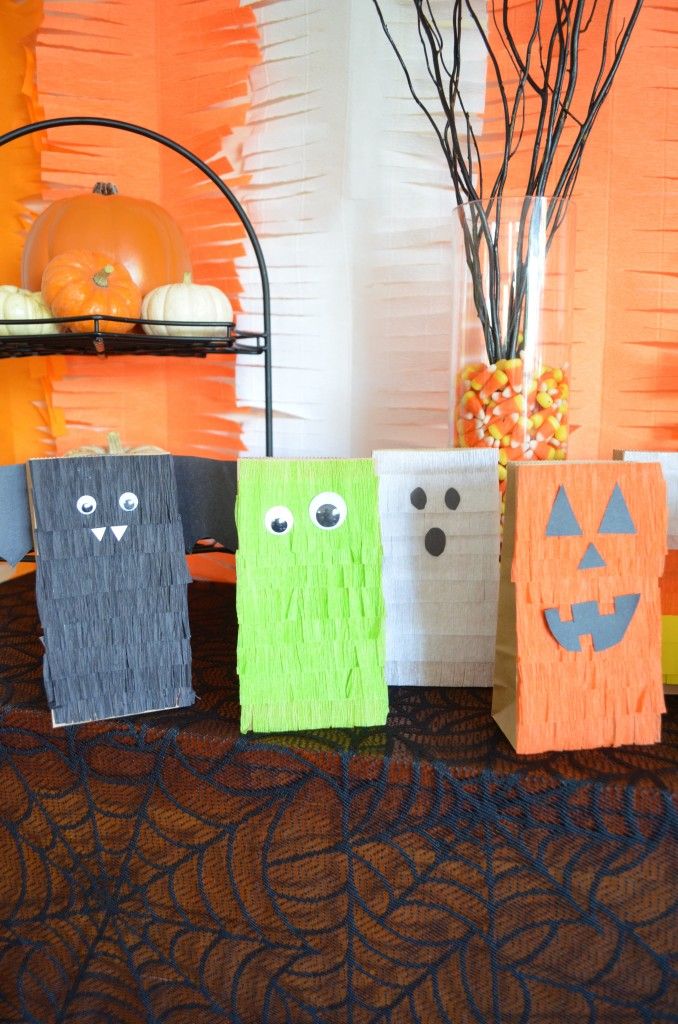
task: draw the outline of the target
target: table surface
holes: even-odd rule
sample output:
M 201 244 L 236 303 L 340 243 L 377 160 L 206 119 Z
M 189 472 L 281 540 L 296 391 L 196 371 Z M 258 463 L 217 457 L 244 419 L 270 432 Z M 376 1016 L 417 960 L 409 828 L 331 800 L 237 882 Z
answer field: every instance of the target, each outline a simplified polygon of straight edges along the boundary
M 678 790 L 678 706 L 665 716 L 661 745 L 518 757 L 491 719 L 489 690 L 392 688 L 387 727 L 241 737 L 239 733 L 234 587 L 197 582 L 189 588 L 196 704 L 189 709 L 53 730 L 42 687 L 40 631 L 30 576 L 0 586 L 0 998 L 0 1023 L 11 1024 L 334 1024 L 650 1024 L 678 1021 L 678 995 L 671 951 L 676 949 L 675 812 L 672 794 Z
M 674 792 L 678 791 L 678 696 L 666 697 L 667 712 L 663 717 L 662 742 L 656 745 L 517 756 L 491 717 L 491 688 L 458 688 L 390 687 L 389 692 L 390 712 L 386 727 L 322 730 L 298 733 L 240 735 L 236 651 L 235 586 L 196 581 L 189 588 L 193 657 L 193 684 L 198 698 L 193 707 L 79 726 L 80 735 L 117 728 L 128 732 L 161 730 L 227 744 L 272 745 L 281 748 L 403 760 L 443 766 L 448 773 L 463 778 L 489 772 L 495 775 L 537 774 L 574 779 L 596 778 L 635 784 L 643 780 Z M 34 599 L 34 578 L 31 574 L 0 586 L 0 709 L 11 716 L 48 716 L 42 681 L 40 630 Z

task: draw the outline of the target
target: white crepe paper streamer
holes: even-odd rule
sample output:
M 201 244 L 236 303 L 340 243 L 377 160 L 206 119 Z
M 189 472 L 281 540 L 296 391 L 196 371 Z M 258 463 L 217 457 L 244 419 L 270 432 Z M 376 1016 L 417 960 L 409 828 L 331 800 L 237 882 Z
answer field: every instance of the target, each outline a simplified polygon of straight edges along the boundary
M 373 4 L 364 0 L 329 3 L 324 0 L 258 0 L 253 3 L 261 38 L 262 64 L 251 74 L 252 104 L 246 133 L 237 140 L 249 183 L 240 194 L 261 240 L 271 279 L 275 454 L 291 456 L 366 456 L 376 447 L 445 445 L 448 438 L 449 351 L 453 303 L 451 241 L 454 198 L 446 162 L 432 128 L 411 97 L 401 68 L 380 26 Z M 432 85 L 427 79 L 411 0 L 383 0 L 384 15 L 424 98 L 433 99 Z M 238 357 L 237 400 L 243 409 L 245 446 L 254 453 L 263 450 L 261 359 Z M 484 108 L 485 56 L 478 34 L 465 12 L 462 87 L 472 117 Z M 260 324 L 259 284 L 250 252 L 237 265 L 245 290 L 239 326 L 250 329 Z M 431 0 L 444 24 L 447 0 Z M 485 4 L 478 1 L 479 18 L 486 19 Z
M 673 550 L 678 549 L 678 452 L 630 451 L 622 451 L 623 461 L 660 463 L 667 488 L 668 516 L 668 549 Z

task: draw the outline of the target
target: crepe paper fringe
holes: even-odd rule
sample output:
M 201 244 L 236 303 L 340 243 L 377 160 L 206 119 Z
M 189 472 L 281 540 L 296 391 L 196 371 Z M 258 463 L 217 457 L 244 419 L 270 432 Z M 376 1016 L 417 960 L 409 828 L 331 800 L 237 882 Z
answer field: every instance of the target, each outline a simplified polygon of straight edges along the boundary
M 496 452 L 449 450 L 422 451 L 386 450 L 373 453 L 379 480 L 379 508 L 384 549 L 383 588 L 386 607 L 386 677 L 389 685 L 492 686 L 499 578 L 500 502 L 496 479 Z M 424 541 L 429 529 L 441 530 L 445 537 L 445 551 L 434 557 L 425 550 Z M 445 506 L 445 493 L 453 486 L 461 497 L 456 510 Z M 410 497 L 416 488 L 426 492 L 425 508 L 417 509 Z
M 418 685 L 450 687 L 450 673 L 453 672 L 454 687 L 486 687 L 492 683 L 494 664 L 494 657 L 487 661 L 477 660 L 477 648 L 472 655 L 473 660 L 452 660 L 449 655 L 451 644 L 447 642 L 446 661 L 432 660 L 427 662 L 421 658 L 411 661 L 405 661 L 399 654 L 399 661 L 386 661 L 386 675 L 390 686 L 408 686 L 415 685 L 414 680 L 425 679 L 425 683 L 415 683 Z M 433 652 L 427 650 L 426 655 L 432 656 Z M 494 652 L 494 636 L 492 642 L 492 652 Z
M 236 192 L 245 180 L 226 152 L 243 127 L 249 107 L 249 74 L 260 59 L 255 13 L 237 0 L 151 0 L 141 5 L 131 0 L 44 0 L 44 19 L 36 45 L 38 89 L 47 118 L 87 113 L 138 123 L 159 131 L 198 153 Z M 43 159 L 44 195 L 49 202 L 77 189 L 90 189 L 95 180 L 115 181 L 121 193 L 149 199 L 162 204 L 181 224 L 191 251 L 195 279 L 222 287 L 236 303 L 240 288 L 232 259 L 243 251 L 244 231 L 224 199 L 196 168 L 169 151 L 142 138 L 108 129 L 73 127 L 48 133 Z
M 589 541 L 595 542 L 608 564 L 604 576 L 579 575 L 574 572 L 571 578 L 572 601 L 581 600 L 592 580 L 616 576 L 630 576 L 633 570 L 659 579 L 663 571 L 666 550 L 667 518 L 666 494 L 659 465 L 610 462 L 570 462 L 562 464 L 560 476 L 554 464 L 535 464 L 526 466 L 528 484 L 531 501 L 523 500 L 518 503 L 516 528 L 518 536 L 536 538 L 535 543 L 518 545 L 512 566 L 512 580 L 525 582 L 538 595 L 540 579 L 549 579 L 557 566 L 571 566 L 575 569 Z M 583 532 L 582 537 L 553 537 L 545 545 L 546 523 L 561 482 L 565 488 Z M 632 519 L 638 528 L 638 535 L 599 535 L 598 531 L 605 508 L 616 483 L 620 485 Z M 636 591 L 633 585 L 627 592 Z M 573 566 L 576 552 L 579 556 Z
M 48 399 L 50 377 L 58 373 L 63 360 L 37 357 L 33 359 L 0 359 L 0 405 L 4 412 L 0 424 L 0 464 L 20 463 L 33 456 L 54 454 L 51 430 L 51 412 Z M 0 133 L 39 119 L 42 115 L 35 85 L 34 36 L 42 18 L 42 0 L 25 0 L 21 4 L 11 0 L 0 0 L 0 65 L 2 77 L 0 92 Z M 19 285 L 24 234 L 33 217 L 32 206 L 40 190 L 40 140 L 35 134 L 0 148 L 0 230 L 3 236 L 0 251 L 0 283 Z M 18 566 L 14 575 L 32 571 L 31 566 Z
M 611 462 L 607 463 L 563 463 L 549 467 L 523 465 L 509 467 L 504 549 L 502 560 L 493 715 L 519 753 L 655 742 L 660 740 L 663 700 L 660 649 L 660 605 L 659 576 L 664 563 L 666 528 L 665 488 L 659 465 Z M 571 618 L 571 604 L 583 600 L 598 600 L 600 613 L 614 612 L 614 597 L 639 592 L 640 600 L 622 641 L 606 650 L 594 652 L 589 636 L 581 637 L 581 652 L 568 652 L 556 642 L 545 624 L 544 609 L 556 606 L 563 619 Z M 616 484 L 620 486 L 638 533 L 620 538 L 596 535 L 602 512 Z M 546 526 L 556 493 L 563 486 L 584 533 L 574 538 L 546 538 Z M 608 565 L 603 569 L 577 571 L 580 555 L 593 537 Z M 539 554 L 567 540 L 576 547 L 560 547 L 561 560 L 539 558 Z
M 238 672 L 240 679 L 241 731 L 275 732 L 322 728 L 385 725 L 388 712 L 388 694 L 384 677 L 384 608 L 381 587 L 381 549 L 377 508 L 377 483 L 371 460 L 274 460 L 244 459 L 239 463 L 236 514 L 239 542 L 236 561 L 239 580 L 236 596 L 238 619 Z M 340 494 L 347 504 L 345 523 L 331 531 L 321 530 L 310 521 L 309 506 L 313 497 L 326 490 Z M 295 518 L 291 533 L 277 536 L 265 530 L 265 511 L 275 505 L 285 505 Z
M 449 485 L 454 485 L 454 474 L 458 472 L 463 473 L 464 482 L 468 484 L 473 482 L 480 485 L 485 493 L 484 486 L 489 471 L 496 472 L 498 455 L 495 450 L 431 449 L 395 449 L 374 450 L 373 458 L 377 474 L 406 474 L 408 479 L 412 476 L 420 477 L 428 476 L 433 480 L 438 480 L 442 474 L 446 473 L 450 475 Z
M 451 232 L 449 176 L 433 133 L 425 130 L 420 112 L 413 105 L 403 76 L 382 36 L 372 3 L 334 4 L 321 0 L 267 0 L 254 4 L 260 29 L 263 59 L 252 75 L 251 133 L 243 145 L 244 168 L 252 182 L 243 192 L 262 238 L 272 280 L 275 376 L 276 452 L 287 455 L 362 454 L 379 445 L 445 444 L 452 289 L 448 270 Z M 484 68 L 481 48 L 467 33 L 463 81 L 477 85 L 474 113 L 482 108 Z M 408 55 L 420 50 L 409 2 L 387 0 L 388 13 L 395 18 Z M 239 398 L 259 413 L 262 399 L 255 359 L 239 366 Z M 247 448 L 261 450 L 262 416 L 247 415 L 244 426 Z M 241 272 L 252 273 L 249 259 Z M 254 304 L 243 300 L 249 314 Z
M 191 687 L 191 651 L 186 586 L 190 579 L 183 554 L 183 530 L 178 512 L 173 460 L 167 455 L 30 460 L 28 477 L 37 555 L 36 597 L 43 630 L 45 687 L 55 726 L 190 705 L 196 699 Z M 98 501 L 95 513 L 84 518 L 75 505 L 81 494 L 90 494 Z M 118 497 L 130 490 L 140 499 L 137 509 L 127 514 L 119 507 Z M 109 527 L 126 524 L 126 532 L 117 540 Z M 90 529 L 106 527 L 102 539 L 98 541 Z
M 169 550 L 181 550 L 183 543 L 182 523 L 178 522 L 159 524 L 135 524 L 123 536 L 124 550 L 116 552 L 116 561 L 125 566 L 125 573 L 134 573 L 136 562 L 148 562 L 143 556 L 153 556 Z M 53 561 L 64 560 L 71 562 L 77 561 L 82 555 L 83 545 L 82 533 L 91 529 L 83 523 L 70 530 L 52 531 L 38 530 L 40 538 L 40 556 Z M 87 558 L 101 558 L 105 560 L 111 552 L 111 544 L 115 542 L 107 533 L 101 541 L 97 542 L 91 553 L 88 552 Z M 186 582 L 187 571 L 184 562 L 180 578 L 182 582 Z
M 69 673 L 67 685 L 69 693 L 68 703 L 60 703 L 58 694 L 63 694 L 62 681 L 53 679 L 46 668 L 45 687 L 54 727 L 59 727 L 186 707 L 195 703 L 196 695 L 191 684 L 191 666 L 173 664 L 167 668 L 151 665 L 144 667 L 141 678 L 132 672 L 120 673 L 88 673 L 80 679 Z M 83 694 L 82 700 L 78 700 L 76 694 Z M 92 690 L 97 694 L 96 701 L 92 695 Z
M 661 465 L 667 492 L 668 520 L 668 547 L 670 551 L 678 550 L 678 452 L 621 450 L 615 452 L 615 458 L 624 461 L 647 463 L 657 463 Z
M 286 703 L 242 704 L 240 726 L 241 732 L 251 731 L 268 733 L 329 728 L 327 722 L 332 722 L 332 728 L 344 728 L 384 726 L 388 711 L 388 696 L 373 700 L 353 698 L 349 701 L 345 700 L 314 700 L 312 704 L 297 708 L 292 704 Z M 293 721 L 294 724 L 282 725 L 286 721 Z
M 42 0 L 25 0 L 21 4 L 11 0 L 0 0 L 0 66 L 2 70 L 2 88 L 0 92 L 0 132 L 5 132 L 37 119 L 40 115 L 34 79 L 34 63 L 33 40 L 42 18 Z M 29 136 L 0 148 L 0 229 L 2 233 L 2 245 L 0 249 L 0 283 L 20 285 L 20 270 L 24 231 L 33 218 L 29 202 L 36 199 L 40 186 L 40 140 Z
M 202 157 L 239 196 L 248 180 L 240 171 L 240 149 L 250 106 L 249 75 L 260 59 L 255 11 L 236 0 L 150 0 L 142 5 L 132 0 L 45 0 L 43 21 L 37 40 L 37 81 L 45 116 L 99 115 L 142 124 L 174 139 Z M 62 418 L 55 426 L 58 455 L 118 431 L 127 444 L 153 443 L 177 453 L 229 458 L 242 452 L 241 411 L 236 411 L 234 357 L 213 357 L 207 360 L 129 358 L 101 361 L 75 356 L 67 357 L 67 372 L 49 396 Z M 191 252 L 194 280 L 222 287 L 238 312 L 242 286 L 234 261 L 246 251 L 244 229 L 223 196 L 195 167 L 159 145 L 131 134 L 107 129 L 72 127 L 49 132 L 42 154 L 42 199 L 47 202 L 90 188 L 96 180 L 115 180 L 121 193 L 149 199 L 165 207 L 182 227 Z M 234 579 L 232 555 L 208 555 L 191 560 L 197 574 L 217 579 Z
M 573 337 L 576 348 L 571 384 L 570 421 L 574 428 L 568 444 L 571 455 L 609 457 L 622 437 L 629 446 L 677 448 L 675 424 L 678 420 L 677 364 L 673 353 L 678 322 L 678 280 L 675 275 L 675 245 L 655 245 L 656 237 L 665 237 L 678 219 L 678 203 L 666 156 L 675 134 L 675 100 L 676 32 L 669 22 L 664 0 L 646 0 L 609 98 L 602 109 L 579 172 L 575 196 L 577 273 L 574 301 Z M 492 180 L 502 158 L 503 115 L 499 94 L 488 90 L 480 141 L 485 179 Z M 580 81 L 593 81 L 597 73 L 608 5 L 590 5 L 589 12 L 595 14 L 581 40 L 578 64 Z M 487 34 L 503 78 L 515 79 L 511 54 L 501 40 L 501 19 L 488 18 Z M 511 4 L 511 23 L 518 46 L 524 51 L 534 19 L 534 4 Z M 516 151 L 510 164 L 515 177 L 508 180 L 504 194 L 522 194 L 532 147 L 527 145 Z M 534 97 L 527 97 L 522 128 L 528 140 L 533 136 L 540 113 Z M 578 127 L 579 110 L 565 124 L 560 146 L 565 154 Z M 629 6 L 618 3 L 613 15 L 609 38 L 617 38 Z M 655 168 L 652 188 L 640 199 L 637 186 L 649 167 Z M 496 75 L 488 62 L 488 86 Z M 658 113 L 648 121 L 647 111 L 650 107 Z M 495 123 L 502 125 L 500 132 L 492 131 Z

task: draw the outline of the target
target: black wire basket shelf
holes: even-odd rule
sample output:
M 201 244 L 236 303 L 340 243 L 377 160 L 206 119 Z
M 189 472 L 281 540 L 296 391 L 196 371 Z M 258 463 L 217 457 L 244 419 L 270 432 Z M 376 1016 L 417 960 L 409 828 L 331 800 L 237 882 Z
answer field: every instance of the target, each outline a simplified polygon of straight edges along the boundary
M 267 351 L 267 340 L 264 333 L 238 330 L 235 324 L 212 321 L 201 322 L 148 320 L 109 316 L 84 315 L 76 317 L 24 320 L 0 320 L 0 359 L 38 355 L 98 355 L 102 356 L 131 355 L 201 357 L 214 354 L 261 354 Z M 69 329 L 72 324 L 92 324 L 92 330 L 80 331 Z M 163 334 L 153 334 L 143 331 L 144 326 L 164 328 Z M 46 325 L 57 326 L 58 332 L 42 332 L 37 329 Z M 116 324 L 132 324 L 132 330 L 116 330 Z M 30 327 L 35 325 L 37 333 L 30 333 Z

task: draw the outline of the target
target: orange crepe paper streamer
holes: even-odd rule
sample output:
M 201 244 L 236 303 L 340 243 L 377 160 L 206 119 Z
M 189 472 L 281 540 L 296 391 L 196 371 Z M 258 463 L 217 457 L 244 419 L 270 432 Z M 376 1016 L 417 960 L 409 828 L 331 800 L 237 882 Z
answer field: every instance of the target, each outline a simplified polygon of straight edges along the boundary
M 48 400 L 50 377 L 63 369 L 60 359 L 0 359 L 0 403 L 4 412 L 0 421 L 0 465 L 19 463 L 31 457 L 53 454 L 51 426 L 53 413 Z M 34 79 L 34 37 L 42 17 L 42 0 L 26 0 L 20 4 L 12 0 L 0 0 L 0 67 L 2 71 L 2 86 L 0 90 L 0 133 L 41 118 Z M 0 248 L 0 284 L 20 285 L 20 268 L 24 234 L 33 217 L 30 204 L 38 196 L 40 188 L 39 139 L 28 137 L 0 148 L 0 229 L 2 241 Z M 31 565 L 21 565 L 14 570 L 0 565 L 2 579 L 32 571 Z
M 20 462 L 34 456 L 49 455 L 53 452 L 51 437 L 53 411 L 48 400 L 50 378 L 63 371 L 62 359 L 0 359 L 0 402 L 4 411 L 0 425 L 0 464 Z M 42 0 L 31 0 L 18 4 L 12 0 L 0 0 L 0 67 L 2 71 L 2 87 L 0 91 L 0 132 L 6 132 L 41 117 L 34 81 L 34 38 L 42 17 Z M 20 267 L 24 233 L 33 216 L 30 204 L 35 202 L 40 190 L 40 140 L 30 136 L 0 148 L 0 227 L 2 242 L 0 246 L 0 284 L 20 284 Z
M 45 0 L 45 16 L 36 47 L 39 91 L 47 117 L 78 115 L 112 117 L 149 127 L 184 145 L 206 162 L 237 193 L 249 180 L 234 169 L 249 107 L 249 74 L 260 61 L 259 36 L 254 12 L 236 0 L 151 0 L 140 5 L 136 0 Z M 230 459 L 242 450 L 240 418 L 236 411 L 234 358 L 180 359 L 67 357 L 67 372 L 54 389 L 53 402 L 64 415 L 64 429 L 56 445 L 59 452 L 103 439 L 112 428 L 120 433 L 124 444 L 154 443 L 175 453 Z M 178 221 L 190 246 L 194 281 L 220 286 L 238 312 L 241 290 L 234 262 L 244 250 L 245 231 L 222 194 L 191 164 L 164 147 L 129 133 L 108 129 L 76 127 L 49 132 L 42 156 L 43 196 L 47 202 L 91 188 L 97 180 L 113 181 L 122 193 L 158 202 Z M 232 558 L 213 555 L 197 558 L 192 570 L 204 578 L 232 578 Z
M 678 59 L 676 12 L 662 0 L 646 0 L 615 79 L 588 138 L 574 195 L 577 235 L 570 416 L 570 457 L 609 458 L 614 448 L 678 450 L 678 278 L 674 272 L 678 261 L 678 204 L 670 154 L 678 127 L 678 92 L 675 88 L 675 70 Z M 485 181 L 492 181 L 499 166 L 503 113 L 491 65 L 487 68 L 488 93 L 480 142 Z M 584 94 L 598 72 L 607 5 L 598 5 L 587 32 L 582 35 L 578 66 Z M 505 195 L 522 195 L 538 113 L 533 97 L 526 103 L 523 144 L 512 160 Z M 516 0 L 511 4 L 511 26 L 521 48 L 525 47 L 534 17 L 534 3 Z M 486 32 L 506 82 L 515 81 L 515 73 L 491 12 Z M 631 6 L 621 2 L 610 25 L 610 41 L 616 37 Z M 561 162 L 578 127 L 573 120 L 566 128 L 560 142 Z
M 515 612 L 515 748 L 520 753 L 659 742 L 662 713 L 665 709 L 662 688 L 660 578 L 664 567 L 667 523 L 666 492 L 659 464 L 561 462 L 544 465 L 517 464 L 510 467 L 507 521 L 513 536 L 502 564 L 500 607 L 505 610 L 513 599 Z M 556 641 L 547 624 L 543 610 L 557 607 L 562 621 L 571 620 L 573 603 L 597 600 L 601 615 L 615 612 L 615 597 L 637 593 L 641 597 L 621 641 L 604 650 L 594 651 L 590 635 L 580 637 L 581 652 L 568 651 Z M 631 535 L 598 532 L 606 506 L 618 482 L 637 533 Z M 546 536 L 547 525 L 558 489 L 562 484 L 582 533 L 578 536 Z M 593 543 L 605 563 L 603 568 L 577 569 L 589 543 Z M 504 727 L 498 714 L 501 691 L 495 688 L 495 719 Z M 498 666 L 507 644 L 498 638 Z

